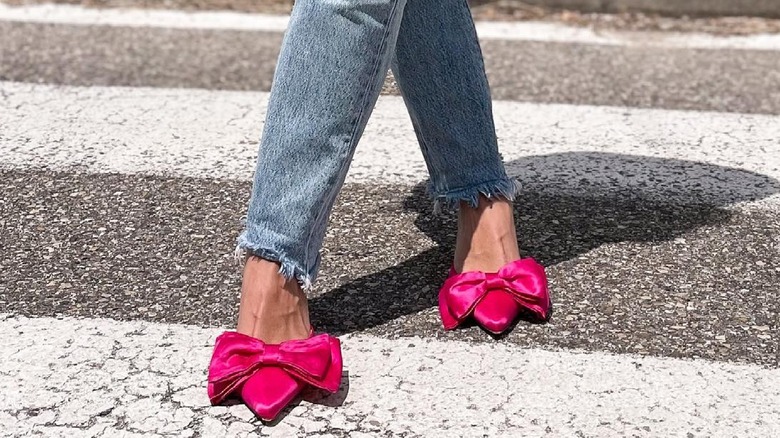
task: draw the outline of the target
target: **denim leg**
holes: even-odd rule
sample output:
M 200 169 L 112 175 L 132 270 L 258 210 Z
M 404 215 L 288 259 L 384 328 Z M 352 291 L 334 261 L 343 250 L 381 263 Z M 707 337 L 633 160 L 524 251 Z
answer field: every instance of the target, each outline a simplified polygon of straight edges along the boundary
M 281 273 L 287 278 L 296 278 L 307 289 L 315 279 L 321 262 L 319 253 L 332 207 L 343 183 L 356 146 L 379 95 L 394 49 L 406 0 L 296 0 L 276 68 L 253 183 L 244 232 L 239 237 L 237 251 L 252 254 L 281 263 Z
M 435 201 L 435 211 L 443 205 L 451 209 L 464 200 L 476 207 L 481 193 L 488 197 L 499 196 L 513 200 L 519 187 L 517 182 L 507 177 L 498 148 L 493 118 L 491 98 L 482 55 L 472 17 L 466 0 L 435 1 L 429 0 L 408 0 L 391 66 L 407 107 L 430 174 L 429 192 Z

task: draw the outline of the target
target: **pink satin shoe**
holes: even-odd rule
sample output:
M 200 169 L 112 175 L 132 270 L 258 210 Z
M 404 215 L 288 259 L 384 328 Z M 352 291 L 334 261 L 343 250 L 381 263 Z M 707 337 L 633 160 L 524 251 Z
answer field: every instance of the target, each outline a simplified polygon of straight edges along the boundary
M 333 393 L 337 392 L 340 386 L 342 374 L 342 361 L 340 343 L 338 339 L 327 334 L 321 334 L 302 340 L 292 340 L 276 344 L 267 344 L 253 337 L 232 331 L 226 331 L 217 337 L 208 372 L 208 395 L 212 405 L 218 405 L 231 396 L 238 397 L 261 419 L 271 422 L 308 385 Z
M 495 334 L 500 334 L 508 329 L 522 312 L 528 312 L 537 321 L 547 321 L 550 316 L 552 304 L 550 298 L 544 268 L 530 257 L 506 264 L 497 273 L 486 273 L 478 271 L 471 271 L 458 274 L 453 266 L 439 293 L 439 309 L 444 328 L 448 330 L 456 328 L 469 318 L 473 318 L 484 329 Z

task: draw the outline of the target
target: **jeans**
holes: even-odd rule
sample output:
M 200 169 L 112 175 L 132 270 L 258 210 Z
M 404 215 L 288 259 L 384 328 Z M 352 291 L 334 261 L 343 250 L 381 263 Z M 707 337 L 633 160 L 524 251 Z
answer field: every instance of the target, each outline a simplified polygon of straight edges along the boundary
M 297 279 L 306 290 L 317 277 L 325 229 L 336 198 L 344 182 L 354 151 L 381 91 L 389 67 L 393 71 L 409 113 L 430 175 L 428 190 L 436 207 L 456 208 L 462 200 L 476 207 L 480 194 L 513 200 L 519 187 L 506 173 L 497 146 L 490 94 L 480 47 L 467 0 L 296 0 L 276 68 L 253 183 L 244 232 L 239 236 L 237 251 L 281 263 L 282 276 Z

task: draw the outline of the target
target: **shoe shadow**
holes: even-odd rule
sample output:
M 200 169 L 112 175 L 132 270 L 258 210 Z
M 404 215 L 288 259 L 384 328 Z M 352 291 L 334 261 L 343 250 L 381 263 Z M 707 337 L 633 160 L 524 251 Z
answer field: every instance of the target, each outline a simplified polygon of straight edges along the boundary
M 350 379 L 348 370 L 344 370 L 342 377 L 341 385 L 338 392 L 332 394 L 324 391 L 311 388 L 307 389 L 302 395 L 303 399 L 310 403 L 331 407 L 342 406 L 348 395 L 350 387 Z
M 330 407 L 338 407 L 343 405 L 348 395 L 350 387 L 350 380 L 349 373 L 346 369 L 343 373 L 340 387 L 338 392 L 331 394 L 313 387 L 307 387 L 294 401 L 287 405 L 281 413 L 273 421 L 267 421 L 258 419 L 264 426 L 273 427 L 283 421 L 303 401 L 314 404 Z
M 759 200 L 780 192 L 780 182 L 767 176 L 744 170 L 691 161 L 606 153 L 573 152 L 529 157 L 505 163 L 510 175 L 518 175 L 524 189 L 515 202 L 516 221 L 523 256 L 532 256 L 547 267 L 572 259 L 605 244 L 624 242 L 659 242 L 672 240 L 700 227 L 727 223 L 735 213 L 723 207 L 739 202 Z M 457 226 L 455 214 L 432 215 L 430 201 L 425 193 L 425 182 L 417 185 L 403 203 L 404 210 L 418 213 L 414 225 L 437 245 L 394 266 L 356 279 L 311 299 L 312 318 L 320 329 L 339 335 L 370 328 L 436 306 L 438 286 L 442 283 L 450 266 Z

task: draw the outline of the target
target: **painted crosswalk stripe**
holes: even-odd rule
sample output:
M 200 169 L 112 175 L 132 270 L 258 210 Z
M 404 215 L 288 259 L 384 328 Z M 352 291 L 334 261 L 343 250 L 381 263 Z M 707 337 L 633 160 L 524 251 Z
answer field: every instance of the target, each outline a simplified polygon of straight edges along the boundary
M 342 337 L 347 371 L 340 394 L 301 403 L 275 428 L 261 429 L 263 434 L 286 436 L 302 433 L 347 433 L 357 430 L 377 435 L 515 436 L 519 431 L 530 436 L 549 434 L 557 436 L 663 436 L 691 434 L 709 436 L 744 434 L 756 437 L 780 433 L 780 369 L 685 360 L 510 348 L 499 345 L 445 342 L 413 338 L 392 340 L 356 334 Z M 0 378 L 0 406 L 5 410 L 20 405 L 39 416 L 19 423 L 0 417 L 12 433 L 30 434 L 44 430 L 75 434 L 115 436 L 118 421 L 137 433 L 180 433 L 198 422 L 203 436 L 220 436 L 254 432 L 250 413 L 242 404 L 227 408 L 209 408 L 204 389 L 205 370 L 218 329 L 94 319 L 8 318 L 0 322 L 0 334 L 5 340 L 0 349 L 5 360 Z
M 534 185 L 576 194 L 586 185 L 589 190 L 620 187 L 652 196 L 672 197 L 687 196 L 702 202 L 733 203 L 752 200 L 765 207 L 778 206 L 780 188 L 780 116 L 526 103 L 499 101 L 493 105 L 501 148 L 509 170 Z M 0 134 L 0 164 L 6 167 L 30 166 L 64 170 L 81 169 L 91 172 L 162 173 L 178 176 L 249 179 L 261 131 L 268 93 L 111 87 L 77 87 L 2 83 L 0 89 L 5 94 L 0 122 L 5 127 Z M 379 101 L 351 167 L 348 181 L 416 184 L 427 177 L 427 172 L 412 131 L 407 111 L 400 97 L 384 96 Z M 522 157 L 566 154 L 585 151 L 593 154 L 592 159 L 567 168 L 538 161 L 533 169 L 523 165 Z M 625 154 L 638 157 L 631 170 L 616 180 L 601 161 L 598 154 Z M 688 166 L 666 166 L 639 158 L 690 160 Z

